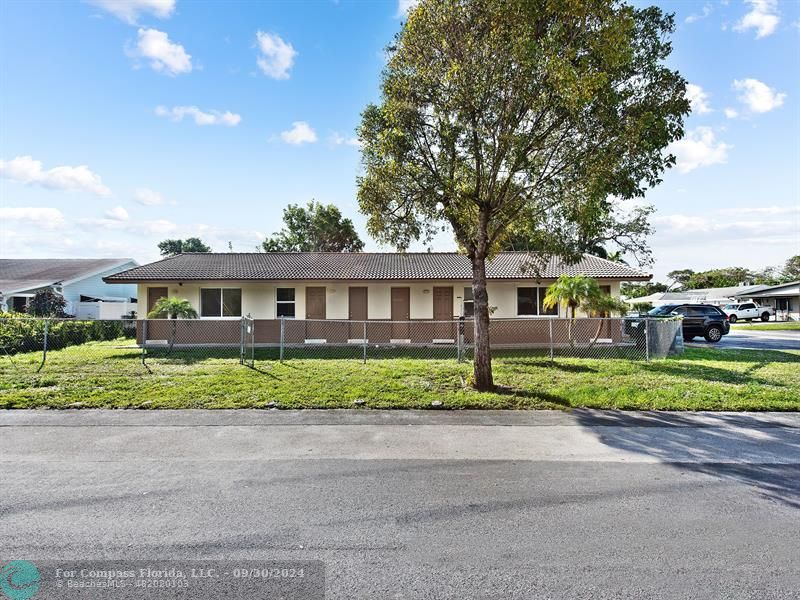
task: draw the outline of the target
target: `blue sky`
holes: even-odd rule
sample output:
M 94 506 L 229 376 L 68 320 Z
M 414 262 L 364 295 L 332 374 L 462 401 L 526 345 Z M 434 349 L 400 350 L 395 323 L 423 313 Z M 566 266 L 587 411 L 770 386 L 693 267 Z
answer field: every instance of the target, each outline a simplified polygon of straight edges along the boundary
M 3 257 L 122 256 L 148 261 L 157 258 L 156 242 L 167 237 L 200 236 L 218 250 L 250 251 L 281 225 L 281 209 L 287 204 L 317 200 L 338 205 L 367 238 L 355 199 L 355 179 L 359 171 L 359 150 L 352 137 L 365 103 L 376 100 L 384 48 L 401 25 L 405 2 L 199 2 L 163 0 L 44 2 L 7 0 L 0 5 L 0 253 Z M 674 148 L 680 163 L 645 200 L 657 206 L 652 242 L 656 263 L 651 270 L 660 279 L 670 269 L 742 265 L 754 268 L 780 263 L 800 249 L 800 3 L 762 1 L 657 2 L 677 15 L 672 62 L 691 84 L 694 112 L 687 122 L 687 137 Z M 434 250 L 454 249 L 452 239 L 445 234 L 435 241 Z M 370 240 L 368 250 L 383 249 Z

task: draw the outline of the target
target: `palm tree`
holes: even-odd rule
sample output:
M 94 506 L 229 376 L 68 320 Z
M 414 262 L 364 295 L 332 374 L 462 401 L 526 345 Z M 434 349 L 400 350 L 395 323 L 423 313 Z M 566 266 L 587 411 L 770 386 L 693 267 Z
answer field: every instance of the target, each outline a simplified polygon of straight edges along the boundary
M 574 346 L 573 331 L 573 325 L 578 308 L 582 307 L 601 316 L 607 316 L 614 312 L 621 312 L 627 308 L 624 304 L 615 298 L 603 292 L 596 280 L 582 275 L 571 276 L 561 275 L 547 290 L 543 303 L 544 307 L 550 309 L 560 305 L 567 309 L 569 318 L 568 327 L 568 338 L 571 346 Z M 590 346 L 594 345 L 599 337 L 603 322 L 601 319 L 594 339 Z
M 172 351 L 176 339 L 177 331 L 177 319 L 198 319 L 198 314 L 189 301 L 184 299 L 173 297 L 163 297 L 158 300 L 153 308 L 148 314 L 148 318 L 155 319 L 159 319 L 168 318 L 173 320 L 172 329 L 172 334 L 169 346 L 169 352 Z

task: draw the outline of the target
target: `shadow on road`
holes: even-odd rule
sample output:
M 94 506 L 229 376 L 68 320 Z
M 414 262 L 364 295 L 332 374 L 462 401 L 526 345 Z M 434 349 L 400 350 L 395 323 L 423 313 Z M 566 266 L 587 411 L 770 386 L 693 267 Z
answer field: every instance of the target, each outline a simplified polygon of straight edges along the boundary
M 787 426 L 753 427 L 745 416 L 730 414 L 713 415 L 713 423 L 699 425 L 673 413 L 648 413 L 639 420 L 623 413 L 603 413 L 602 418 L 587 411 L 575 411 L 578 422 L 599 438 L 602 443 L 610 447 L 653 457 L 678 468 L 737 482 L 750 487 L 762 497 L 789 507 L 800 509 L 800 437 L 795 429 Z M 776 456 L 796 457 L 791 463 L 764 463 L 763 458 L 764 448 L 768 445 Z M 727 448 L 735 448 L 735 462 L 720 462 L 719 456 Z

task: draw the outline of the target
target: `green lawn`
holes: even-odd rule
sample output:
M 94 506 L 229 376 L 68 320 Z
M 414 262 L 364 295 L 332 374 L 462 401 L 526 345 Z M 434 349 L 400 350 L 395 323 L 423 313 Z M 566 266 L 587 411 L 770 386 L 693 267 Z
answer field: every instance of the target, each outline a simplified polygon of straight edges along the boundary
M 769 323 L 757 322 L 755 323 L 737 323 L 732 325 L 733 329 L 748 330 L 800 330 L 800 322 L 775 322 Z
M 0 408 L 83 407 L 132 408 L 261 408 L 274 401 L 280 408 L 353 407 L 354 400 L 364 400 L 369 408 L 427 408 L 437 399 L 447 408 L 501 408 L 526 409 L 582 407 L 629 409 L 706 410 L 800 410 L 800 352 L 688 349 L 682 357 L 647 363 L 616 359 L 558 358 L 552 365 L 547 357 L 516 353 L 498 353 L 494 360 L 496 382 L 503 387 L 498 393 L 478 393 L 465 387 L 471 366 L 448 359 L 383 358 L 363 364 L 355 359 L 292 359 L 282 363 L 265 359 L 274 354 L 263 350 L 254 370 L 236 363 L 237 351 L 216 351 L 215 358 L 200 355 L 152 359 L 150 371 L 141 364 L 137 348 L 119 346 L 130 341 L 92 343 L 49 353 L 46 367 L 38 374 L 34 372 L 41 355 L 16 355 L 13 362 L 6 356 L 0 357 Z

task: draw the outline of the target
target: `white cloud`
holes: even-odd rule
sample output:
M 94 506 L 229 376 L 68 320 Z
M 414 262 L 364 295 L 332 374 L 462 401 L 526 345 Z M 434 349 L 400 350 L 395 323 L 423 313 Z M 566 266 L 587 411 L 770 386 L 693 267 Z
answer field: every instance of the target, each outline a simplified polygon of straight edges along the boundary
M 155 110 L 155 115 L 163 117 L 167 117 L 174 121 L 182 121 L 186 116 L 194 119 L 195 124 L 200 125 L 219 125 L 234 126 L 238 125 L 241 120 L 241 115 L 227 111 L 223 112 L 215 110 L 203 111 L 196 106 L 176 106 L 169 108 L 162 106 L 158 106 Z
M 23 223 L 46 229 L 55 229 L 64 226 L 64 216 L 62 212 L 56 208 L 42 207 L 0 207 L 0 221 L 7 222 Z
M 686 17 L 685 22 L 690 24 L 696 22 L 705 18 L 709 16 L 713 9 L 711 3 L 706 3 L 703 7 L 701 13 L 695 13 L 690 15 Z
M 105 214 L 108 219 L 114 220 L 122 222 L 124 221 L 128 221 L 129 215 L 126 209 L 121 206 L 118 206 L 108 210 Z
M 687 83 L 685 97 L 690 102 L 692 113 L 705 114 L 713 111 L 712 110 L 708 102 L 709 97 L 708 93 L 704 91 L 702 87 L 695 84 Z
M 165 200 L 161 194 L 148 188 L 137 188 L 134 193 L 134 200 L 140 204 L 147 206 L 155 206 L 164 204 Z
M 280 136 L 283 141 L 289 144 L 298 145 L 305 143 L 314 143 L 318 140 L 316 132 L 312 129 L 308 123 L 304 121 L 296 121 L 292 123 L 292 128 L 289 130 L 281 132 Z
M 753 112 L 758 113 L 763 113 L 768 112 L 782 105 L 786 97 L 786 93 L 777 93 L 775 90 L 759 80 L 749 78 L 742 80 L 735 80 L 733 83 L 733 88 L 742 92 L 738 99 L 743 103 Z
M 800 206 L 758 206 L 756 207 L 732 207 L 720 209 L 718 212 L 722 214 L 755 215 L 779 215 L 800 214 Z
M 161 19 L 165 19 L 170 17 L 174 11 L 177 0 L 87 0 L 89 4 L 96 6 L 110 13 L 121 20 L 129 24 L 136 24 L 140 15 L 146 13 Z
M 15 181 L 30 185 L 37 184 L 50 189 L 73 191 L 85 191 L 102 196 L 108 196 L 111 192 L 102 182 L 100 176 L 94 173 L 86 165 L 74 166 L 58 166 L 46 171 L 43 168 L 42 162 L 35 160 L 30 156 L 20 156 L 8 161 L 0 160 L 0 176 Z
M 756 29 L 756 40 L 771 35 L 776 29 L 780 21 L 779 15 L 777 11 L 777 0 L 745 0 L 751 7 L 751 11 L 745 14 L 742 18 L 733 28 L 737 31 L 746 31 L 752 29 Z
M 420 0 L 398 0 L 398 5 L 396 15 L 397 18 L 402 18 L 408 15 L 411 10 L 416 7 Z
M 258 31 L 256 35 L 259 52 L 257 63 L 262 72 L 269 77 L 280 80 L 289 78 L 291 69 L 293 66 L 297 52 L 290 43 L 285 42 L 279 35 L 275 34 Z
M 358 138 L 354 137 L 347 138 L 341 135 L 337 132 L 334 132 L 330 138 L 330 143 L 334 145 L 346 145 L 360 147 L 361 143 Z
M 736 109 L 729 107 L 724 108 L 724 113 L 727 118 L 732 119 L 736 118 L 740 115 Z
M 167 33 L 153 29 L 147 29 L 139 28 L 137 47 L 130 53 L 135 57 L 148 59 L 153 70 L 174 76 L 178 74 L 192 72 L 191 57 L 180 44 L 170 41 Z
M 727 152 L 732 146 L 716 140 L 713 130 L 709 127 L 698 127 L 691 131 L 682 139 L 670 144 L 667 150 L 676 156 L 676 167 L 679 172 L 686 173 L 698 168 L 727 162 Z

